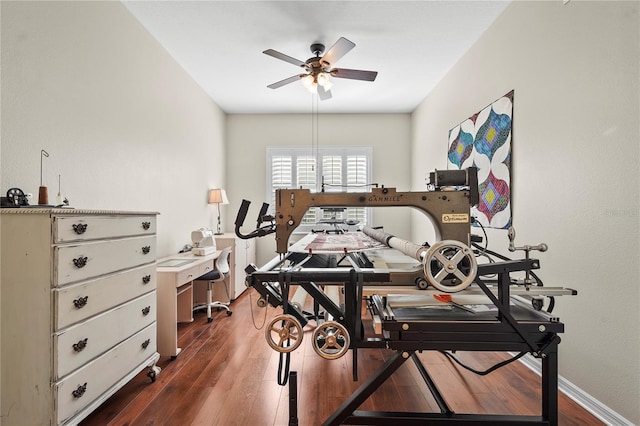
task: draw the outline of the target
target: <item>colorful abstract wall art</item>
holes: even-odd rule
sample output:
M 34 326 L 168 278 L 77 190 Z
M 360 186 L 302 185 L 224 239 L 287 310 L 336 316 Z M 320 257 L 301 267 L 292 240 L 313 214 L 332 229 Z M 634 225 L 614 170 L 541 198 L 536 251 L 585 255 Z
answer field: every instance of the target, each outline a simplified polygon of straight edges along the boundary
M 448 142 L 448 156 L 447 165 L 448 169 L 463 169 L 474 166 L 478 168 L 478 181 L 480 201 L 478 206 L 472 208 L 472 215 L 479 221 L 482 226 L 501 229 L 508 229 L 511 223 L 511 151 L 514 90 L 513 90 L 450 130 Z

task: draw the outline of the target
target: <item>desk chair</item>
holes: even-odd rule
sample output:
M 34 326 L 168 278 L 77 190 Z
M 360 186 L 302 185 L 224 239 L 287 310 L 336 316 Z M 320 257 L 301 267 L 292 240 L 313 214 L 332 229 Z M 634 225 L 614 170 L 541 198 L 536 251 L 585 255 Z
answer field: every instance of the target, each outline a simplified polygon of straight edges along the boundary
M 196 279 L 196 281 L 207 281 L 207 303 L 196 305 L 193 309 L 194 311 L 206 308 L 207 312 L 207 321 L 211 323 L 213 319 L 211 313 L 212 308 L 222 309 L 226 309 L 226 313 L 229 317 L 232 313 L 229 307 L 229 303 L 225 303 L 220 301 L 212 301 L 213 287 L 214 283 L 218 282 L 222 282 L 228 299 L 230 299 L 226 280 L 229 275 L 230 270 L 229 263 L 229 259 L 231 247 L 222 248 L 220 255 L 215 262 L 215 269 Z

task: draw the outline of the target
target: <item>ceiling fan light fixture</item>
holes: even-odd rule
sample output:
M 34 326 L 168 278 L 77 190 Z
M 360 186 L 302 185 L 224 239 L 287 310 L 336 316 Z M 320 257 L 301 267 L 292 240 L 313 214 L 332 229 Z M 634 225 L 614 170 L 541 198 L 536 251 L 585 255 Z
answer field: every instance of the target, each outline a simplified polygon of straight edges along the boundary
M 312 75 L 307 75 L 303 77 L 302 76 L 301 81 L 304 87 L 311 92 L 315 92 L 316 90 L 314 78 Z
M 329 77 L 329 74 L 325 72 L 322 72 L 318 74 L 317 79 L 317 83 L 321 86 L 326 90 L 330 90 L 333 85 Z

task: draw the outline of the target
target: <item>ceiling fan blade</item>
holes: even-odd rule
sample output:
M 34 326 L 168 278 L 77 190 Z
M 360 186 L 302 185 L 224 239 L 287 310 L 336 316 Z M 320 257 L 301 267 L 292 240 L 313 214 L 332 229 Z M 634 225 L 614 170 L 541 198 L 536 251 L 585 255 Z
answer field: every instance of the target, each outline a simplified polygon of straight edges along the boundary
M 303 67 L 306 65 L 305 62 L 299 60 L 279 52 L 272 49 L 268 49 L 262 52 L 265 54 L 271 56 L 277 59 L 279 59 L 297 66 Z
M 344 37 L 340 37 L 321 59 L 321 63 L 326 64 L 332 66 L 341 58 L 352 49 L 355 47 L 355 43 L 352 42 Z
M 277 82 L 271 84 L 267 86 L 268 88 L 275 89 L 294 82 L 300 80 L 301 76 L 302 75 L 296 75 L 291 77 L 290 77 Z
M 323 86 L 319 85 L 317 87 L 317 91 L 319 99 L 322 100 L 326 100 L 331 98 L 332 96 L 330 90 L 325 90 L 325 88 Z
M 374 81 L 377 75 L 377 71 L 370 71 L 347 69 L 332 69 L 330 72 L 331 76 L 338 78 L 352 79 L 368 81 Z

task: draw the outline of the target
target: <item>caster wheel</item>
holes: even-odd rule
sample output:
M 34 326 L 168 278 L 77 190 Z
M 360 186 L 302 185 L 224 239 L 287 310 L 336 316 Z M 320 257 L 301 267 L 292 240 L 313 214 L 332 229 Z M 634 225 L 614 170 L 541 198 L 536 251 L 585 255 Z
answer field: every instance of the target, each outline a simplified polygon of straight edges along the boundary
M 150 379 L 152 383 L 156 381 L 156 375 L 155 371 L 151 370 L 149 371 L 148 371 L 147 375 Z
M 428 282 L 427 280 L 423 278 L 418 278 L 420 279 L 416 279 L 416 285 L 419 290 L 426 290 L 428 287 Z
M 233 312 L 231 311 L 227 311 L 226 314 L 227 316 L 231 316 Z
M 210 323 L 213 321 L 213 318 L 209 317 L 208 319 L 207 317 L 207 322 Z

